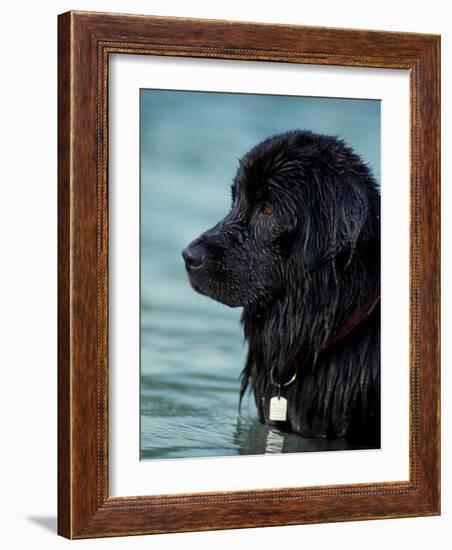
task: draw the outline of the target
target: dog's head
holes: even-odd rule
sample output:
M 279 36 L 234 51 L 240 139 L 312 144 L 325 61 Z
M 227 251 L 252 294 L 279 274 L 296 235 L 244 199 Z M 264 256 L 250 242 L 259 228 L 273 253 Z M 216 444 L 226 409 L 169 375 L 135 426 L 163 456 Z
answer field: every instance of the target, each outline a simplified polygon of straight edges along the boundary
M 324 270 L 326 265 L 333 262 L 335 271 L 350 268 L 351 260 L 358 248 L 369 250 L 369 262 L 377 265 L 375 256 L 379 247 L 379 196 L 373 179 L 368 169 L 358 156 L 338 139 L 302 131 L 294 131 L 267 139 L 250 150 L 241 160 L 232 185 L 232 206 L 225 218 L 190 243 L 182 252 L 191 285 L 197 291 L 231 307 L 267 307 L 280 296 L 288 292 L 292 295 L 306 292 L 307 282 Z

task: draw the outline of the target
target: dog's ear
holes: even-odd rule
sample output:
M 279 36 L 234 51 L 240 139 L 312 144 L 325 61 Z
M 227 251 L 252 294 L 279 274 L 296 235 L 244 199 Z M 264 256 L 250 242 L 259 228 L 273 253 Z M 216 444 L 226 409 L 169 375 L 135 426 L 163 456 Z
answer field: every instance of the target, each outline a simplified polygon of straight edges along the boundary
M 366 236 L 366 227 L 370 223 L 369 198 L 365 187 L 354 184 L 354 182 L 330 177 L 327 181 L 315 182 L 318 193 L 314 194 L 312 205 L 305 218 L 304 229 L 303 250 L 304 266 L 306 271 L 311 272 L 317 270 L 340 254 L 349 255 L 345 265 L 349 264 L 355 252 L 358 241 Z

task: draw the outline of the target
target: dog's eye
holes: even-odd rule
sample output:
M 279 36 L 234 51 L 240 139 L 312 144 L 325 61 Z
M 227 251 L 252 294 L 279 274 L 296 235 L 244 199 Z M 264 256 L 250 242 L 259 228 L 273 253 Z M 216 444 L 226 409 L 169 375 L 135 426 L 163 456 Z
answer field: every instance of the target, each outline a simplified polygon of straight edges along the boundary
M 267 205 L 262 207 L 262 212 L 267 215 L 272 215 L 273 213 L 273 208 L 271 206 Z

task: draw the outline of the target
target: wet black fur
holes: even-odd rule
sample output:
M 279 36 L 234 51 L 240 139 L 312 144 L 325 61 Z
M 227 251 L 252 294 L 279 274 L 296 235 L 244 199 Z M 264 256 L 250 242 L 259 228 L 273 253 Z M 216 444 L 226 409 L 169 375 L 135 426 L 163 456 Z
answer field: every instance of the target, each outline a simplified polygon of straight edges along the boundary
M 278 426 L 309 437 L 345 438 L 364 445 L 378 447 L 380 438 L 380 312 L 378 303 L 367 318 L 345 337 L 335 343 L 329 343 L 348 317 L 380 293 L 380 198 L 378 188 L 369 168 L 353 151 L 337 138 L 304 131 L 294 131 L 271 137 L 254 147 L 241 159 L 232 187 L 232 208 L 225 218 L 189 245 L 204 261 L 196 270 L 187 269 L 191 284 L 195 290 L 232 307 L 243 307 L 242 322 L 249 350 L 242 376 L 241 398 L 249 385 L 253 389 L 261 422 L 268 422 L 269 401 L 278 391 L 270 382 L 270 370 L 274 367 L 276 380 L 287 382 L 297 369 L 296 382 L 281 393 L 288 399 L 288 421 Z

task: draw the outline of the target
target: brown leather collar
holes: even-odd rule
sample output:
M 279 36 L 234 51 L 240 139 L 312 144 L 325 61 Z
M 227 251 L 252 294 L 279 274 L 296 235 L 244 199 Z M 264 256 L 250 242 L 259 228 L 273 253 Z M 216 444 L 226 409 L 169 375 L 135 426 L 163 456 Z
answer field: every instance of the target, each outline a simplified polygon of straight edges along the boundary
M 369 298 L 362 306 L 361 306 L 347 317 L 344 323 L 336 334 L 329 339 L 324 347 L 324 349 L 336 343 L 346 337 L 350 333 L 373 312 L 380 299 L 380 295 Z

